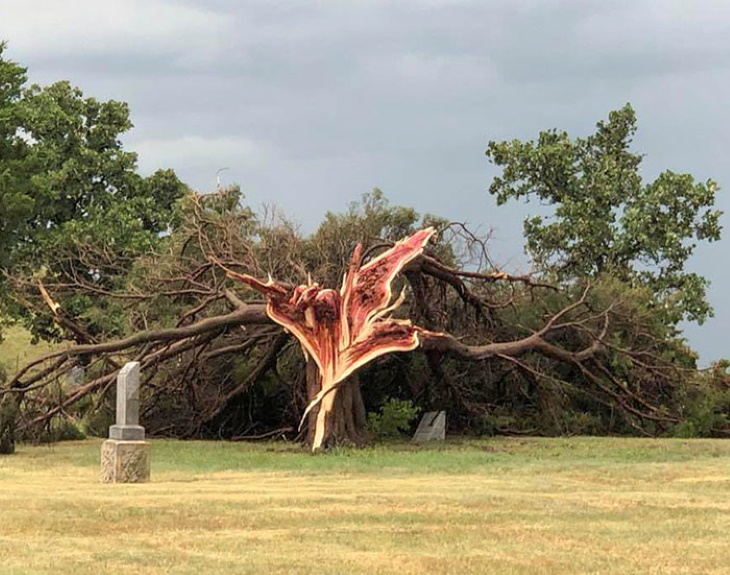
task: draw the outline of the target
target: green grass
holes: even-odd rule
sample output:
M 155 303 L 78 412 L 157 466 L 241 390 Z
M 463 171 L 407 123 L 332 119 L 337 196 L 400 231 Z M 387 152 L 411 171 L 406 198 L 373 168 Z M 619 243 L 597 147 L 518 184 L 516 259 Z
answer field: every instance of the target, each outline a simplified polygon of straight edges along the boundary
M 31 344 L 31 336 L 29 332 L 20 326 L 15 325 L 3 328 L 3 340 L 0 344 L 0 364 L 4 366 L 9 374 L 14 374 L 19 368 L 24 366 L 28 362 L 45 354 L 54 349 L 53 345 L 43 342 L 36 344 Z
M 730 443 L 717 440 L 654 440 L 603 438 L 501 439 L 452 442 L 437 448 L 401 444 L 312 456 L 297 445 L 278 443 L 252 444 L 215 442 L 152 441 L 152 483 L 141 485 L 106 485 L 99 483 L 99 441 L 72 442 L 39 447 L 21 446 L 16 456 L 0 457 L 0 574 L 100 573 L 203 574 L 229 573 L 322 574 L 396 573 L 402 575 L 427 573 L 554 574 L 730 574 Z

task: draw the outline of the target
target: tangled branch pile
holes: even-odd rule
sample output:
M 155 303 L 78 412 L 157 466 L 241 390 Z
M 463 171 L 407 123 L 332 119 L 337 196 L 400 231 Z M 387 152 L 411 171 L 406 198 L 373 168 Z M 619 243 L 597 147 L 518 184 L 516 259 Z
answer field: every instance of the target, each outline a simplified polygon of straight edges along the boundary
M 313 278 L 322 285 L 336 286 L 356 241 L 364 243 L 363 262 L 377 255 L 398 239 L 427 224 L 440 229 L 439 240 L 405 268 L 398 281 L 407 295 L 402 311 L 419 326 L 448 335 L 427 337 L 418 351 L 385 357 L 360 372 L 342 396 L 341 422 L 332 440 L 361 442 L 366 438 L 365 415 L 392 397 L 411 400 L 421 408 L 448 408 L 454 428 L 460 431 L 530 433 L 661 433 L 683 421 L 684 383 L 694 372 L 693 354 L 669 334 L 653 313 L 651 294 L 608 278 L 553 287 L 547 277 L 514 276 L 500 271 L 489 259 L 485 242 L 463 226 L 434 218 L 420 219 L 413 210 L 390 206 L 378 191 L 344 214 L 329 214 L 315 234 L 303 238 L 294 226 L 270 212 L 258 220 L 240 201 L 239 189 L 229 188 L 206 196 L 188 193 L 178 206 L 178 228 L 161 240 L 155 252 L 137 257 L 111 287 L 104 276 L 88 272 L 108 264 L 108 245 L 78 243 L 54 257 L 64 265 L 48 269 L 43 277 L 28 272 L 7 278 L 28 309 L 28 318 L 66 342 L 57 350 L 21 368 L 0 392 L 6 412 L 17 411 L 17 435 L 30 438 L 56 433 L 70 421 L 90 432 L 104 433 L 110 417 L 110 396 L 117 371 L 127 360 L 141 361 L 144 375 L 143 421 L 150 434 L 183 437 L 297 436 L 296 427 L 303 410 L 316 393 L 305 360 L 289 334 L 270 321 L 257 294 L 230 282 L 211 256 L 226 267 L 259 277 L 270 275 L 294 286 Z M 80 386 L 69 383 L 68 373 L 82 365 L 86 376 Z M 71 304 L 81 298 L 87 303 L 78 314 Z

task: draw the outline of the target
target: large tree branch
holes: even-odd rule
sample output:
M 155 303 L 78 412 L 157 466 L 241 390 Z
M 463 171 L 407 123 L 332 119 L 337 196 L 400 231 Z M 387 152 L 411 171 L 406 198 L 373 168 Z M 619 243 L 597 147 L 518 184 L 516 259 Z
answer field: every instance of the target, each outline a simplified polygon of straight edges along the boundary
M 266 324 L 271 322 L 266 313 L 263 305 L 259 304 L 245 306 L 225 315 L 209 317 L 189 325 L 180 327 L 139 332 L 125 339 L 95 344 L 78 345 L 51 352 L 24 366 L 11 381 L 9 387 L 25 387 L 18 384 L 26 373 L 34 367 L 50 359 L 58 357 L 69 357 L 90 354 L 106 354 L 118 352 L 144 343 L 169 341 L 173 342 L 203 334 L 212 331 L 245 324 Z
M 437 334 L 429 333 L 422 336 L 422 347 L 427 350 L 433 349 L 453 353 L 469 360 L 481 360 L 494 357 L 509 356 L 516 357 L 531 351 L 536 351 L 563 361 L 571 362 L 582 361 L 593 356 L 603 348 L 603 343 L 597 338 L 588 346 L 578 351 L 570 351 L 546 341 L 539 332 L 521 339 L 507 342 L 498 342 L 481 345 L 468 345 L 463 343 L 450 334 Z
M 55 406 L 32 420 L 28 425 L 34 425 L 46 421 L 87 395 L 101 388 L 114 381 L 120 369 L 116 369 L 86 383 L 78 388 Z M 196 337 L 183 338 L 150 354 L 145 355 L 142 359 L 142 370 L 147 369 L 170 358 L 180 354 L 202 344 L 206 344 L 217 335 L 212 331 L 205 333 L 206 337 L 201 340 Z
M 521 283 L 531 287 L 539 287 L 549 289 L 556 291 L 559 289 L 555 286 L 544 282 L 538 282 L 533 279 L 531 274 L 515 275 L 504 272 L 496 271 L 492 273 L 487 273 L 462 270 L 448 266 L 437 259 L 427 254 L 422 254 L 408 265 L 404 270 L 417 270 L 442 280 L 451 282 L 455 278 L 467 278 L 488 283 L 504 282 Z
M 590 345 L 578 351 L 571 351 L 551 343 L 545 338 L 551 333 L 571 327 L 579 327 L 581 331 L 585 331 L 584 321 L 557 323 L 569 314 L 585 304 L 590 286 L 586 286 L 580 298 L 551 316 L 543 327 L 538 331 L 524 338 L 505 342 L 496 342 L 480 345 L 468 345 L 463 343 L 450 334 L 443 334 L 428 332 L 422 334 L 423 340 L 422 344 L 425 349 L 436 349 L 457 354 L 467 359 L 478 360 L 501 356 L 519 356 L 530 351 L 537 351 L 565 362 L 580 362 L 594 355 L 604 348 L 603 340 L 609 327 L 609 320 L 608 309 L 601 314 L 603 318 L 603 326 L 598 334 L 592 335 L 593 340 Z

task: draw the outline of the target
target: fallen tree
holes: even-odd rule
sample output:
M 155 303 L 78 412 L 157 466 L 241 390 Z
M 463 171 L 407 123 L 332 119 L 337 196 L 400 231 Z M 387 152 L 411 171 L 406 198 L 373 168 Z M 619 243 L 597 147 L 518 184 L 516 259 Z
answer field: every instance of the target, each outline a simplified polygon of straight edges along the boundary
M 7 278 L 34 314 L 45 314 L 76 345 L 67 345 L 22 367 L 0 391 L 0 397 L 14 396 L 19 409 L 17 432 L 23 437 L 41 437 L 58 418 L 79 421 L 103 409 L 119 368 L 130 359 L 143 363 L 144 421 L 152 435 L 246 437 L 296 427 L 298 421 L 323 390 L 312 361 L 305 362 L 294 340 L 266 314 L 265 303 L 248 291 L 235 291 L 223 268 L 241 270 L 249 277 L 260 277 L 269 269 L 285 294 L 293 293 L 296 285 L 309 284 L 307 270 L 324 285 L 335 285 L 349 255 L 341 243 L 349 233 L 363 242 L 363 250 L 351 265 L 365 266 L 394 245 L 393 235 L 432 222 L 440 228 L 439 240 L 404 265 L 393 281 L 404 296 L 398 321 L 419 325 L 421 348 L 400 359 L 386 357 L 342 380 L 328 410 L 334 415 L 326 431 L 316 438 L 316 408 L 302 436 L 317 445 L 367 441 L 365 410 L 370 402 L 362 392 L 384 393 L 379 380 L 392 374 L 394 362 L 411 363 L 405 374 L 409 390 L 390 380 L 387 395 L 405 395 L 423 407 L 449 407 L 456 426 L 477 431 L 518 431 L 530 428 L 513 419 L 484 428 L 511 407 L 514 414 L 539 411 L 543 420 L 554 419 L 556 432 L 566 431 L 563 414 L 578 400 L 592 418 L 601 410 L 613 412 L 614 431 L 630 429 L 647 434 L 662 432 L 682 419 L 675 397 L 677 383 L 692 367 L 692 357 L 653 325 L 648 296 L 605 279 L 592 284 L 555 287 L 543 279 L 505 273 L 489 262 L 484 241 L 458 223 L 418 221 L 415 214 L 388 206 L 380 198 L 339 218 L 333 215 L 311 238 L 302 238 L 284 221 L 257 221 L 232 189 L 205 196 L 190 194 L 182 208 L 183 222 L 157 253 L 139 259 L 122 289 L 103 289 L 88 275 L 66 274 L 63 281 L 26 275 Z M 97 318 L 74 315 L 65 302 L 81 294 L 95 298 L 115 328 L 99 334 Z M 63 382 L 73 366 L 84 365 L 87 381 L 75 387 Z M 81 246 L 88 263 L 103 255 L 103 247 Z

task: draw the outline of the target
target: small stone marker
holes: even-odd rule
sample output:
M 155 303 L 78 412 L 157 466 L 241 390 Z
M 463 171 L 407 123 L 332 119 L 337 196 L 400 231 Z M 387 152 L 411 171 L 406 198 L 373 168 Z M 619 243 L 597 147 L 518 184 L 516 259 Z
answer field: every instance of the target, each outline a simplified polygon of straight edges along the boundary
M 431 412 L 426 412 L 423 416 L 413 437 L 413 441 L 417 443 L 432 441 L 445 441 L 446 419 L 446 411 L 433 411 Z
M 123 367 L 117 378 L 116 423 L 110 427 L 108 440 L 103 443 L 101 454 L 101 467 L 102 483 L 136 483 L 149 481 L 150 471 L 150 443 L 144 440 L 145 436 L 144 428 L 139 425 L 139 388 L 140 362 L 130 362 Z
M 84 367 L 80 365 L 75 365 L 71 370 L 68 375 L 67 382 L 72 387 L 80 387 L 84 383 L 85 377 L 85 371 Z

